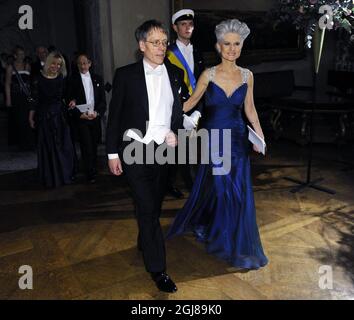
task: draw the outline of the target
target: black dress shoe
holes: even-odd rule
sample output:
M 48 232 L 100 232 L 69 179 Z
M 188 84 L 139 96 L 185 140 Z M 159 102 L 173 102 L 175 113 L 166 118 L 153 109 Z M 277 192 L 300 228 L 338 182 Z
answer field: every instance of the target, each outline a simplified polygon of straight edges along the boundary
M 151 276 L 155 283 L 158 289 L 161 291 L 169 293 L 173 293 L 177 291 L 177 288 L 175 284 L 168 275 L 164 272 L 160 272 L 158 273 L 151 273 Z
M 184 195 L 178 188 L 171 186 L 170 188 L 169 186 L 167 190 L 168 194 L 169 194 L 174 197 L 178 199 L 180 199 L 184 197 Z

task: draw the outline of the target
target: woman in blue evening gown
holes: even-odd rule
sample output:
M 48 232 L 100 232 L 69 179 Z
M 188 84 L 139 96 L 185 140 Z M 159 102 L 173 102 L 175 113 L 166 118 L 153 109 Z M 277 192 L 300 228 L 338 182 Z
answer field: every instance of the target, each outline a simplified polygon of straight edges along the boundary
M 217 41 L 216 47 L 222 60 L 221 64 L 204 71 L 199 80 L 195 91 L 191 97 L 184 105 L 184 112 L 191 110 L 199 101 L 205 93 L 205 105 L 203 110 L 201 127 L 209 133 L 218 129 L 218 147 L 210 133 L 208 144 L 209 164 L 200 164 L 196 178 L 190 195 L 183 208 L 178 213 L 167 235 L 167 239 L 190 231 L 195 233 L 196 238 L 206 244 L 207 252 L 227 261 L 234 267 L 246 269 L 257 269 L 266 265 L 268 261 L 263 251 L 256 221 L 256 216 L 250 169 L 248 134 L 247 126 L 243 118 L 243 112 L 258 135 L 264 138 L 253 100 L 253 76 L 250 71 L 237 66 L 236 61 L 240 55 L 243 42 L 250 32 L 248 26 L 236 19 L 223 21 L 215 29 Z M 212 161 L 214 155 L 230 157 L 231 163 L 229 170 L 223 169 L 221 164 Z M 231 151 L 222 139 L 224 131 L 231 139 Z M 254 145 L 254 151 L 260 152 Z M 217 174 L 215 169 L 221 170 Z

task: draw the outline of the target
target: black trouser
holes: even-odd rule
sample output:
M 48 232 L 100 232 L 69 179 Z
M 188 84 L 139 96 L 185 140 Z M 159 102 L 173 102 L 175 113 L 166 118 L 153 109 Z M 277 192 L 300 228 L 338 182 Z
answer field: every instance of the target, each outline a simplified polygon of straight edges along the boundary
M 163 197 L 165 191 L 167 172 L 167 165 L 151 164 L 136 164 L 128 165 L 122 161 L 123 167 L 123 171 L 127 178 L 129 184 L 133 193 L 134 201 L 139 232 L 138 238 L 141 246 L 145 267 L 148 272 L 164 272 L 166 268 L 166 256 L 165 251 L 164 238 L 159 220 Z
M 78 123 L 78 133 L 82 160 L 86 174 L 89 176 L 96 174 L 97 170 L 97 148 L 99 139 L 100 131 L 100 126 L 99 119 L 91 120 L 86 120 L 80 119 Z
M 179 171 L 186 188 L 191 189 L 193 185 L 196 173 L 195 172 L 195 165 L 190 164 L 189 161 L 189 147 L 190 139 L 191 138 L 187 137 L 186 142 L 186 149 L 181 151 L 186 153 L 186 163 L 178 164 L 178 154 L 176 151 L 176 164 L 170 164 L 168 170 L 168 183 L 167 181 L 168 188 L 174 187 L 176 183 L 177 177 L 177 172 Z

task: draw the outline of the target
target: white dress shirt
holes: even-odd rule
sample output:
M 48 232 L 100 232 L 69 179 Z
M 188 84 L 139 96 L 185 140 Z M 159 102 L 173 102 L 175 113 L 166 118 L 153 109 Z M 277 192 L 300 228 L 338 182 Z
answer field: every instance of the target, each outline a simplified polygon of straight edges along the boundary
M 87 74 L 80 73 L 84 89 L 85 93 L 86 101 L 86 103 L 91 105 L 94 106 L 95 102 L 94 96 L 94 92 L 93 85 L 91 77 L 90 72 L 85 73 Z
M 182 54 L 186 61 L 192 72 L 193 74 L 194 72 L 194 62 L 193 49 L 193 45 L 190 43 L 186 46 L 184 43 L 177 39 L 176 42 L 177 45 Z
M 132 129 L 128 130 L 127 136 L 142 143 L 147 144 L 153 141 L 160 145 L 165 141 L 166 136 L 171 130 L 171 123 L 172 109 L 174 101 L 173 93 L 171 88 L 169 76 L 166 68 L 164 64 L 160 65 L 155 68 L 151 67 L 144 59 L 143 61 L 144 71 L 148 96 L 149 116 L 149 121 L 147 130 L 145 136 L 142 138 L 137 135 Z M 108 154 L 108 159 L 114 159 L 118 158 L 118 154 Z

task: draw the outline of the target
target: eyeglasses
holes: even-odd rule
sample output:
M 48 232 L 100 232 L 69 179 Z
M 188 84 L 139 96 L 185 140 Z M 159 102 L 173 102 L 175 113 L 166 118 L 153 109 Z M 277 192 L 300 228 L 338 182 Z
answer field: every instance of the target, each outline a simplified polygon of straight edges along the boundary
M 150 43 L 155 47 L 160 47 L 161 44 L 164 47 L 170 46 L 168 45 L 170 44 L 169 41 L 165 40 L 160 41 L 162 40 L 148 41 L 147 40 L 144 42 L 148 42 Z

